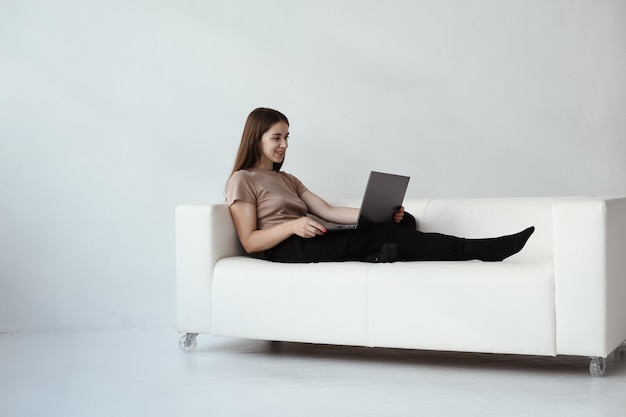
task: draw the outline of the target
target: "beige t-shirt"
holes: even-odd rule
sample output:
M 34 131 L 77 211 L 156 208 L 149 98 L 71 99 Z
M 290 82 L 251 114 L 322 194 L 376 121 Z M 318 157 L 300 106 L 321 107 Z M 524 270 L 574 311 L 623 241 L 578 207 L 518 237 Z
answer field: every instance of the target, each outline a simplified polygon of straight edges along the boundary
M 282 223 L 286 221 L 299 218 L 307 214 L 307 207 L 301 197 L 307 189 L 296 177 L 287 173 L 255 169 L 241 170 L 233 173 L 226 186 L 226 198 L 229 206 L 238 200 L 254 204 L 257 210 L 257 229 L 265 229 Z

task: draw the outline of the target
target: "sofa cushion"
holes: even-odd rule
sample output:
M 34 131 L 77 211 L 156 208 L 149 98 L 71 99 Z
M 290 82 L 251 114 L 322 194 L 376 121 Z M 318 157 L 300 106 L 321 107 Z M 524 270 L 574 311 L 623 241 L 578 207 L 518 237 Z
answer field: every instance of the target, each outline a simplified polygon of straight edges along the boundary
M 352 262 L 297 264 L 278 263 L 245 257 L 232 257 L 219 260 L 215 267 L 213 289 L 213 332 L 218 335 L 273 340 L 370 346 L 548 355 L 555 355 L 555 317 L 553 268 L 550 262 L 514 262 L 485 263 L 477 261 L 459 262 L 398 262 L 391 264 L 375 264 Z
M 369 270 L 368 293 L 370 340 L 371 346 L 464 351 L 551 355 L 555 355 L 555 313 L 553 268 L 551 262 L 536 262 L 532 263 L 509 261 L 490 263 L 470 261 L 466 262 L 399 262 L 392 264 L 376 264 Z
M 366 345 L 368 340 L 367 317 L 367 270 L 371 264 L 352 262 L 297 264 L 278 263 L 244 257 L 223 258 L 216 264 L 213 277 L 213 333 L 218 335 L 270 340 L 309 342 L 354 345 Z

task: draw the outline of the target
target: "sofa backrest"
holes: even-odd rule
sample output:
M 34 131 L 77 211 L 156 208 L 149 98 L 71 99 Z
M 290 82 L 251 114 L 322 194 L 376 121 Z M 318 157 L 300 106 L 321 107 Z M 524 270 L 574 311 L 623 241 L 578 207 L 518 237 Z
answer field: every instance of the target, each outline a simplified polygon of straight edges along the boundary
M 516 255 L 514 259 L 524 261 L 539 259 L 553 259 L 553 216 L 552 209 L 554 202 L 563 198 L 545 197 L 523 197 L 521 198 L 474 198 L 408 199 L 404 201 L 405 208 L 415 216 L 418 222 L 418 229 L 424 232 L 437 232 L 469 238 L 479 238 L 492 237 L 515 233 L 534 225 L 536 229 L 523 251 Z
M 437 198 L 433 199 L 417 198 L 408 198 L 403 202 L 406 211 L 414 215 L 418 223 L 418 230 L 425 232 L 435 232 L 470 238 L 494 237 L 517 232 L 534 225 L 536 229 L 523 251 L 511 258 L 519 261 L 540 260 L 552 259 L 554 255 L 553 222 L 553 205 L 557 202 L 572 198 L 570 197 L 498 197 L 496 198 Z M 333 200 L 333 204 L 357 207 L 361 201 L 353 199 Z

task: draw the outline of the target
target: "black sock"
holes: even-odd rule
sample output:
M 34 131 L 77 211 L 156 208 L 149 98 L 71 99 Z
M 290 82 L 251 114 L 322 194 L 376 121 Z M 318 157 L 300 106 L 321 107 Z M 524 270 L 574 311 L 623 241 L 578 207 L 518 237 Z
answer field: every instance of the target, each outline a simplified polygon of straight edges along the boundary
M 463 260 L 470 260 L 474 259 L 492 262 L 501 261 L 521 251 L 529 238 L 535 230 L 534 225 L 516 234 L 486 239 L 465 239 L 463 251 Z

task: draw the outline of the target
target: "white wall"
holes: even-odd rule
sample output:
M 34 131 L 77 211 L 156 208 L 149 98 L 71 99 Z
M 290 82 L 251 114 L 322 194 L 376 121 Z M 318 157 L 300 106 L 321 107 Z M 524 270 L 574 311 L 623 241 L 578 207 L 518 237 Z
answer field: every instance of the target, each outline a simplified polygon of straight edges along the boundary
M 255 106 L 272 106 L 285 112 L 291 121 L 291 146 L 284 169 L 299 176 L 313 191 L 327 198 L 360 197 L 370 168 L 412 175 L 409 196 L 481 196 L 595 194 L 626 194 L 626 2 L 619 0 L 544 0 L 266 1 L 247 0 L 193 1 L 113 0 L 75 1 L 0 0 L 0 331 L 38 331 L 160 326 L 170 326 L 175 322 L 174 205 L 220 201 L 246 116 Z

